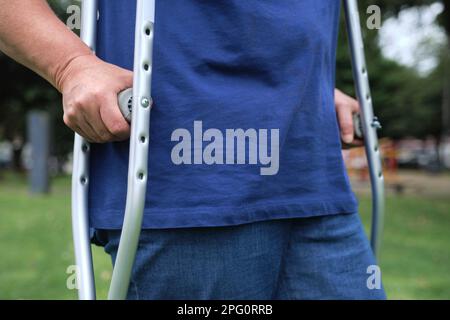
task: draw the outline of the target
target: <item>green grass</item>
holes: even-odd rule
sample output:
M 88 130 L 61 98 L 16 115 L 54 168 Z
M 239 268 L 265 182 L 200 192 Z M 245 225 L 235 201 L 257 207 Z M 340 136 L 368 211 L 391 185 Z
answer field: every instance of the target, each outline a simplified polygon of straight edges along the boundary
M 66 271 L 69 266 L 74 264 L 72 242 L 70 210 L 70 179 L 66 177 L 53 179 L 52 192 L 49 196 L 31 196 L 27 190 L 25 177 L 7 175 L 0 179 L 0 251 L 2 255 L 0 262 L 0 299 L 73 299 L 77 297 L 76 291 L 67 289 L 66 282 L 68 275 Z M 111 273 L 111 264 L 108 257 L 101 248 L 93 247 L 97 286 L 100 298 L 105 298 Z
M 7 174 L 0 178 L 0 282 L 0 299 L 76 299 L 76 292 L 66 288 L 67 268 L 74 263 L 71 235 L 70 212 L 70 179 L 66 177 L 57 178 L 53 180 L 52 193 L 48 196 L 32 196 L 28 193 L 25 177 Z M 389 299 L 450 299 L 450 199 L 426 199 L 409 196 L 403 197 L 389 197 L 387 203 L 387 212 L 381 260 L 384 283 Z M 94 247 L 94 259 L 96 270 L 96 279 L 99 298 L 105 298 L 111 274 L 111 264 L 109 258 L 101 248 Z M 370 201 L 368 197 L 360 196 L 363 221 L 367 224 L 370 217 Z
M 426 199 L 412 196 L 398 197 L 391 197 L 387 198 L 387 210 L 382 248 L 380 258 L 384 284 L 389 298 L 394 299 L 450 299 L 450 198 L 432 198 Z M 361 198 L 361 210 L 366 227 L 370 218 L 370 198 Z

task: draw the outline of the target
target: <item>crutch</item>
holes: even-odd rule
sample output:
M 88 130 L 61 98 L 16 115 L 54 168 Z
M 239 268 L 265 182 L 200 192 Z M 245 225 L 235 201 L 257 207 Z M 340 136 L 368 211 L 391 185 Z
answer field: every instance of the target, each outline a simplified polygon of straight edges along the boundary
M 145 199 L 146 188 L 150 119 L 150 111 L 152 103 L 151 92 L 152 56 L 155 9 L 155 0 L 137 0 L 135 32 L 135 38 L 132 99 L 128 98 L 126 104 L 127 109 L 130 102 L 133 111 L 131 118 L 131 126 L 130 149 L 126 206 L 122 232 L 109 292 L 108 299 L 125 299 L 127 293 L 141 228 Z M 76 133 L 74 147 L 74 162 L 72 180 L 72 217 L 74 244 L 77 267 L 77 281 L 79 292 L 79 298 L 85 300 L 95 299 L 95 289 L 89 231 L 89 224 L 87 206 L 87 201 L 89 181 L 89 143 Z M 95 52 L 97 17 L 97 0 L 82 0 L 82 12 L 81 39 Z M 121 101 L 125 95 L 120 94 Z M 124 111 L 124 105 L 120 108 Z
M 76 133 L 74 140 L 73 162 L 72 185 L 72 225 L 75 256 L 77 268 L 76 268 L 78 291 L 79 300 L 91 300 L 95 299 L 95 288 L 90 241 L 89 226 L 88 209 L 89 159 L 90 145 L 86 140 Z M 95 52 L 96 36 L 97 8 L 97 1 L 93 0 L 82 0 L 81 32 L 80 35 L 83 41 Z
M 374 253 L 378 258 L 381 241 L 385 207 L 384 200 L 384 181 L 377 134 L 377 130 L 381 127 L 379 121 L 374 115 L 368 78 L 368 74 L 365 60 L 364 49 L 357 0 L 344 0 L 344 6 L 346 17 L 347 30 L 352 60 L 352 64 L 353 74 L 357 96 L 360 106 L 360 117 L 362 133 L 364 137 L 365 149 L 369 167 L 371 183 L 372 199 L 371 247 Z M 358 129 L 358 123 L 355 128 Z

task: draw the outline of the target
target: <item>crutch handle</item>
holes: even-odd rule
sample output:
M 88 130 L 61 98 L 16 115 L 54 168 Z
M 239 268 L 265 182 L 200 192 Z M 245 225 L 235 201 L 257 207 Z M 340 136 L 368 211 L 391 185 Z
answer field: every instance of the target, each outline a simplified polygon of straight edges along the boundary
M 353 115 L 353 119 L 354 137 L 357 139 L 363 140 L 364 136 L 361 117 L 360 113 L 354 113 Z
M 118 94 L 118 102 L 119 108 L 123 116 L 129 124 L 130 122 L 131 124 L 133 105 L 132 107 L 133 101 L 133 88 L 128 88 Z M 151 107 L 153 103 L 152 99 L 149 99 L 148 103 L 150 108 Z
M 352 115 L 353 125 L 353 133 L 354 141 L 351 143 L 347 143 L 342 140 L 341 141 L 342 145 L 342 149 L 346 150 L 349 149 L 356 147 L 361 147 L 364 145 L 361 143 L 365 141 L 365 136 L 363 126 L 363 122 L 361 113 L 357 112 L 359 113 L 355 113 Z M 370 125 L 370 126 L 375 128 L 377 130 L 381 129 L 381 125 L 377 117 L 374 116 L 374 117 Z
M 349 143 L 347 143 L 341 139 L 342 149 L 347 150 L 355 147 L 359 147 L 363 146 L 364 136 L 363 126 L 361 116 L 362 115 L 358 112 L 359 113 L 355 113 L 352 115 L 353 131 L 353 138 L 354 138 L 353 142 Z
M 119 108 L 121 112 L 124 117 L 129 123 L 131 122 L 132 108 L 133 89 L 132 88 L 128 88 L 118 94 L 118 102 Z
M 354 134 L 355 138 L 362 140 L 364 139 L 363 122 L 362 124 L 361 114 L 359 113 L 354 113 L 353 116 L 353 122 Z M 380 130 L 382 127 L 380 122 L 376 116 L 374 116 L 370 125 L 377 130 Z

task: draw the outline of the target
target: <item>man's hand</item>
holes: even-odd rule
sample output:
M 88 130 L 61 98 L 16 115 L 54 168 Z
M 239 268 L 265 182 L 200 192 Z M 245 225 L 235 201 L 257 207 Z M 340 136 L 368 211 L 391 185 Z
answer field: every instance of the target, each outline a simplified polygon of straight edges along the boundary
M 128 138 L 130 134 L 130 129 L 129 125 L 122 115 L 119 109 L 117 97 L 118 93 L 132 86 L 132 72 L 105 62 L 92 55 L 82 55 L 72 60 L 63 71 L 60 78 L 56 83 L 63 95 L 64 121 L 67 126 L 78 133 L 90 142 L 95 142 L 99 143 L 123 140 Z
M 353 114 L 358 113 L 359 111 L 359 105 L 357 101 L 353 98 L 345 94 L 336 88 L 334 92 L 335 96 L 335 104 L 337 116 L 340 129 L 341 140 L 345 148 L 354 147 L 363 145 L 362 141 L 354 138 L 354 133 Z

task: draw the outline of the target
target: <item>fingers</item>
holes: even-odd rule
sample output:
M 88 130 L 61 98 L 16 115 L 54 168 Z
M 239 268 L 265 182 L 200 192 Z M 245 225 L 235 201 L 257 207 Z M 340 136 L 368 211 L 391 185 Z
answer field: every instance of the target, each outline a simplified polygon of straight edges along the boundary
M 102 143 L 110 141 L 126 140 L 129 136 L 129 125 L 123 117 L 119 110 L 117 103 L 117 98 L 114 92 L 97 92 L 87 91 L 86 88 L 80 87 L 64 97 L 64 121 L 66 125 L 89 141 L 92 142 Z
M 97 141 L 99 138 L 95 132 L 90 127 L 84 117 L 83 113 L 79 111 L 78 101 L 72 101 L 70 100 L 65 103 L 64 108 L 64 114 L 63 119 L 65 124 L 74 131 L 79 134 L 90 142 Z
M 353 142 L 354 137 L 353 120 L 352 113 L 351 109 L 347 107 L 347 108 L 342 107 L 337 109 L 337 114 L 340 128 L 341 138 L 343 142 L 349 144 Z
M 95 137 L 95 140 L 90 141 L 93 142 L 101 143 L 113 140 L 113 136 L 110 134 L 101 121 L 100 117 L 96 111 L 97 109 L 92 108 L 92 111 L 90 112 L 85 111 L 83 115 L 83 121 L 84 119 L 83 125 L 88 129 L 84 129 L 91 137 Z
M 335 89 L 335 100 L 337 116 L 340 129 L 341 139 L 344 144 L 352 144 L 356 142 L 354 138 L 354 133 L 353 114 L 358 113 L 359 111 L 359 104 L 356 100 L 337 89 Z
M 92 140 L 87 138 L 87 135 L 80 127 L 76 126 L 75 127 L 73 130 L 74 131 L 85 139 L 89 142 L 95 142 Z
M 107 128 L 101 117 L 100 110 L 107 103 L 105 98 L 98 94 L 93 98 L 92 106 L 89 106 L 83 109 L 84 121 L 94 133 L 96 137 L 95 142 L 99 142 L 99 143 L 118 140 L 121 138 L 116 136 Z
M 104 102 L 99 110 L 99 114 L 102 121 L 107 129 L 115 138 L 115 140 L 124 140 L 130 137 L 130 127 L 128 123 L 125 119 L 120 111 L 118 104 L 117 96 L 114 92 L 114 94 L 110 94 L 104 98 Z
M 364 141 L 359 139 L 353 139 L 352 143 L 348 144 L 346 143 L 342 143 L 342 149 L 349 149 L 357 147 L 361 147 L 364 146 Z

